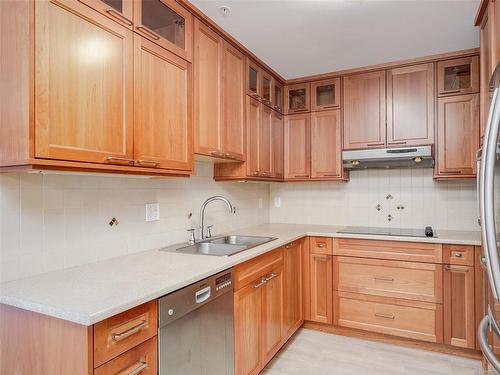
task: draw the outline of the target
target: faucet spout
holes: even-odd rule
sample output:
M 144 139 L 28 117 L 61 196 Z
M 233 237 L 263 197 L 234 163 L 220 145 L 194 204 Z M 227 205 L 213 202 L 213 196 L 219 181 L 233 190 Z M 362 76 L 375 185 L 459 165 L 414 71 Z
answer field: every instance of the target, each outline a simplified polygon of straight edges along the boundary
M 202 204 L 202 205 L 200 209 L 200 215 L 199 219 L 200 227 L 200 233 L 199 237 L 201 241 L 202 240 L 206 238 L 205 234 L 205 230 L 204 219 L 206 207 L 212 202 L 217 201 L 221 201 L 225 203 L 231 213 L 235 213 L 235 209 L 234 207 L 229 200 L 224 197 L 220 196 L 214 196 L 209 198 Z

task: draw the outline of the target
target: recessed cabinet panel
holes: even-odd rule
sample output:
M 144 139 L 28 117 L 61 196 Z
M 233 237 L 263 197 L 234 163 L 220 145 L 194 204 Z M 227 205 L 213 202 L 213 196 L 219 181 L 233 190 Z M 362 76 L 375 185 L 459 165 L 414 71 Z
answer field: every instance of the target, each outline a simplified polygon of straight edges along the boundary
M 437 62 L 438 76 L 438 92 L 439 96 L 455 95 L 462 94 L 477 93 L 479 90 L 479 60 L 478 56 L 474 56 L 463 58 Z
M 151 167 L 184 170 L 192 170 L 192 160 L 193 156 L 192 143 L 191 74 L 191 65 L 173 54 L 140 36 L 135 35 L 135 57 L 134 61 L 135 77 L 135 95 L 134 148 L 135 158 L 138 165 Z
M 340 107 L 340 77 L 335 79 L 313 82 L 311 84 L 311 107 L 312 111 L 335 109 Z
M 342 175 L 342 159 L 341 150 L 342 146 L 341 127 L 341 117 L 340 110 L 330 110 L 332 111 L 316 112 L 311 113 L 311 178 L 340 178 Z
M 392 69 L 387 72 L 387 145 L 397 147 L 423 145 L 429 145 L 433 143 L 434 139 L 434 109 L 435 105 L 434 82 L 434 65 L 431 63 Z
M 285 101 L 286 113 L 289 114 L 307 112 L 310 110 L 309 83 L 301 84 L 291 85 L 286 87 L 286 92 Z
M 183 58 L 189 61 L 192 61 L 192 18 L 191 14 L 174 0 L 134 0 L 134 6 L 135 30 L 143 36 Z
M 284 121 L 283 116 L 276 112 L 272 111 L 272 135 L 271 143 L 272 173 L 272 177 L 282 179 L 284 176 Z
M 251 96 L 258 99 L 261 94 L 260 79 L 261 81 L 261 72 L 259 67 L 249 60 L 247 58 L 247 93 Z
M 384 147 L 386 140 L 386 104 L 385 71 L 379 71 L 348 76 L 344 78 L 344 149 L 356 149 Z
M 479 94 L 474 94 L 440 98 L 438 99 L 438 130 L 437 134 L 438 138 L 437 157 L 437 177 L 452 176 L 458 177 L 463 176 L 474 177 L 476 173 L 476 152 L 479 147 Z
M 259 176 L 259 131 L 261 118 L 260 113 L 260 104 L 258 101 L 247 96 L 246 101 L 246 115 L 247 159 L 246 164 L 247 172 L 247 176 L 255 177 Z
M 285 151 L 284 155 L 285 163 L 285 179 L 302 179 L 309 178 L 310 174 L 310 114 L 298 114 L 286 116 L 285 123 L 285 136 L 284 145 Z
M 271 163 L 271 132 L 272 110 L 266 106 L 260 103 L 260 114 L 261 118 L 259 124 L 258 150 L 259 160 L 259 175 L 262 177 L 271 177 L 271 172 L 272 168 Z
M 36 157 L 43 158 L 101 163 L 120 160 L 124 165 L 133 164 L 133 98 L 132 94 L 133 60 L 133 32 L 82 4 L 74 1 L 71 11 L 57 2 L 45 1 L 35 1 L 35 9 L 37 16 L 35 40 L 36 47 L 35 115 Z

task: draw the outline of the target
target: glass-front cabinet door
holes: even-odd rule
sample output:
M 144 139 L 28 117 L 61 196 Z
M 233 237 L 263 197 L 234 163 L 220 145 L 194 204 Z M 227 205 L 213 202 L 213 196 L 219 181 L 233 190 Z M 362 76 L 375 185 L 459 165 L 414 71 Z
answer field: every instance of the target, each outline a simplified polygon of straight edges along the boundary
M 272 89 L 273 85 L 272 84 L 273 80 L 271 76 L 263 72 L 262 77 L 262 86 L 261 90 L 262 100 L 265 104 L 271 105 L 272 93 Z
M 273 97 L 272 104 L 274 109 L 281 113 L 283 113 L 283 86 L 280 84 L 275 82 L 274 84 Z
M 289 114 L 307 112 L 310 110 L 310 100 L 309 91 L 310 87 L 309 83 L 303 83 L 301 84 L 296 84 L 287 86 L 286 89 L 285 103 L 286 113 Z
M 479 92 L 479 61 L 478 56 L 471 56 L 473 57 L 468 57 L 438 62 L 437 64 L 438 78 L 438 96 L 444 96 L 466 94 L 475 93 Z
M 261 77 L 261 71 L 259 67 L 255 64 L 249 60 L 247 60 L 247 94 L 257 99 L 260 99 L 261 91 L 260 83 Z
M 80 0 L 80 2 L 84 3 L 94 9 L 121 24 L 131 29 L 133 25 L 133 9 L 132 0 Z
M 334 79 L 324 80 L 311 83 L 311 110 L 314 111 L 336 109 L 340 107 L 340 78 L 336 78 Z
M 163 47 L 188 61 L 192 61 L 192 18 L 191 14 L 174 0 L 134 0 L 134 11 L 135 29 L 144 37 Z

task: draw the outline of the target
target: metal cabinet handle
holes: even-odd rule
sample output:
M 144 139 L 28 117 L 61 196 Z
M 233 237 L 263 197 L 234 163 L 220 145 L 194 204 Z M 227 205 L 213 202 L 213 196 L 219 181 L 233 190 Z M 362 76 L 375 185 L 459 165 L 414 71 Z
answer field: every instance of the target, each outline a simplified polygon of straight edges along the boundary
M 273 279 L 279 275 L 275 273 L 272 273 L 268 275 L 265 278 L 266 282 L 267 282 Z
M 140 361 L 139 363 L 138 361 L 137 367 L 136 367 L 130 371 L 127 375 L 137 375 L 144 371 L 148 366 L 146 362 Z
M 266 278 L 264 277 L 262 277 L 260 281 L 260 282 L 257 283 L 252 286 L 255 288 L 259 288 L 267 282 Z
M 447 174 L 460 174 L 463 172 L 461 171 L 445 171 L 442 173 Z
M 285 247 L 285 249 L 288 249 L 296 245 L 295 244 L 294 242 L 291 243 L 287 244 Z
M 156 167 L 160 165 L 160 162 L 158 161 L 149 160 L 145 160 L 141 159 L 142 160 L 137 160 L 137 163 L 140 164 L 150 164 L 155 166 Z
M 124 158 L 120 157 L 109 156 L 104 160 L 110 163 L 121 163 L 134 164 L 135 160 L 133 159 Z
M 374 278 L 374 280 L 379 281 L 381 281 L 394 282 L 394 278 L 389 276 L 383 276 L 375 275 Z
M 396 145 L 405 144 L 408 142 L 404 141 L 400 141 L 398 142 L 389 142 L 390 145 Z
M 122 332 L 118 333 L 114 333 L 111 335 L 114 342 L 115 341 L 119 341 L 124 339 L 130 336 L 131 335 L 136 333 L 146 326 L 147 322 L 148 321 L 143 319 L 136 325 Z
M 106 13 L 115 19 L 127 25 L 128 26 L 132 26 L 133 24 L 133 22 L 121 13 L 112 8 L 107 8 L 105 11 Z
M 454 257 L 461 258 L 463 257 L 463 253 L 457 252 L 456 251 L 453 255 Z
M 382 142 L 377 142 L 379 143 L 375 143 L 367 144 L 367 147 L 381 146 L 385 144 Z
M 326 244 L 324 243 L 317 243 L 317 247 L 321 248 L 325 248 L 326 246 Z
M 155 40 L 157 40 L 161 39 L 161 36 L 156 33 L 145 26 L 143 25 L 139 25 L 135 28 L 139 31 L 146 35 Z
M 456 272 L 465 273 L 469 272 L 469 267 L 463 266 L 445 265 L 444 268 L 447 271 Z
M 375 312 L 375 317 L 377 317 L 381 318 L 394 320 L 395 318 L 396 317 L 392 314 L 376 313 Z
M 487 333 L 492 325 L 490 316 L 486 315 L 481 321 L 478 330 L 478 341 L 482 351 L 485 356 L 490 364 L 496 369 L 494 370 L 500 371 L 500 362 L 491 348 L 488 342 L 487 337 Z

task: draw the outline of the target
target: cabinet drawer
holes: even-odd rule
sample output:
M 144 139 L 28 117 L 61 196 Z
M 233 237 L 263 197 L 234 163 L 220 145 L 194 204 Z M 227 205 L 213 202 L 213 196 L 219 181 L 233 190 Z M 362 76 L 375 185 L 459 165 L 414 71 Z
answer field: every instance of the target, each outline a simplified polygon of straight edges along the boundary
M 94 370 L 94 375 L 114 375 L 131 374 L 152 375 L 157 375 L 157 338 L 156 336 L 133 348 L 99 367 Z
M 332 238 L 322 237 L 310 237 L 310 241 L 311 251 L 313 254 L 317 254 L 332 255 L 333 253 L 333 240 Z
M 442 303 L 442 266 L 434 264 L 394 261 L 344 257 L 334 257 L 334 272 L 336 289 L 341 291 L 383 296 L 438 303 Z
M 339 312 L 339 326 L 352 328 L 415 339 L 431 342 L 442 343 L 443 339 L 442 328 L 442 305 L 429 303 L 408 301 L 391 298 L 377 297 L 351 293 L 339 292 L 338 310 Z
M 155 300 L 121 313 L 107 319 L 94 325 L 94 367 L 97 367 L 156 335 L 157 331 L 157 301 Z
M 432 263 L 442 263 L 442 244 L 412 242 L 392 241 L 336 238 L 334 246 L 334 255 L 350 256 L 357 257 L 396 260 L 410 261 Z
M 474 266 L 474 247 L 465 245 L 443 245 L 443 263 L 448 264 L 457 265 Z
M 257 257 L 238 265 L 234 269 L 234 279 L 235 291 L 245 286 L 254 281 L 258 278 L 278 267 L 283 265 L 283 247 Z

